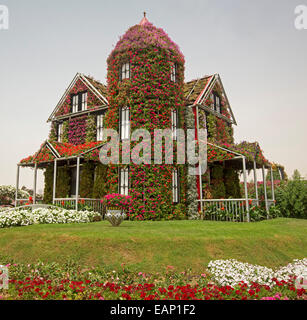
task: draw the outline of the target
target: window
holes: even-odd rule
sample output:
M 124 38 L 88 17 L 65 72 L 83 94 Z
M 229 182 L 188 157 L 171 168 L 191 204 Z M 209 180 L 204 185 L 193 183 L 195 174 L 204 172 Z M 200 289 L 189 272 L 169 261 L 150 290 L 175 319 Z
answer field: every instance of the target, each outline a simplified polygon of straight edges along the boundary
M 72 98 L 72 111 L 73 113 L 78 111 L 78 95 L 73 95 Z
M 120 80 L 129 79 L 130 77 L 130 63 L 128 62 L 123 64 L 122 63 L 121 70 L 120 76 L 121 76 Z
M 179 187 L 178 170 L 176 169 L 173 170 L 172 179 L 172 187 L 173 201 L 174 203 L 178 203 L 179 201 Z
M 129 107 L 125 107 L 120 109 L 120 134 L 121 140 L 129 139 L 130 137 L 130 112 Z
M 87 109 L 87 92 L 83 92 L 81 95 L 81 102 L 82 100 L 81 106 L 81 110 L 84 111 Z
M 103 123 L 104 115 L 102 114 L 98 114 L 100 115 L 97 115 L 96 125 L 97 131 L 96 135 L 97 141 L 102 141 L 103 139 Z
M 85 111 L 87 108 L 87 101 L 88 97 L 87 96 L 87 92 L 80 92 L 80 93 L 72 95 L 71 100 L 72 98 L 72 111 L 73 113 L 81 111 Z
M 171 113 L 171 124 L 172 128 L 171 126 L 173 140 L 177 140 L 177 127 L 178 121 L 177 114 L 177 110 L 172 110 Z
M 62 142 L 63 128 L 63 123 L 59 123 L 61 124 L 58 124 L 57 131 L 57 140 L 58 142 Z
M 214 110 L 219 113 L 221 113 L 221 99 L 219 95 L 217 93 L 213 93 L 212 96 Z
M 119 174 L 119 193 L 123 195 L 128 195 L 129 189 L 129 169 L 128 167 L 126 168 L 121 168 Z
M 176 65 L 177 64 L 173 63 L 171 65 L 171 81 L 176 82 Z

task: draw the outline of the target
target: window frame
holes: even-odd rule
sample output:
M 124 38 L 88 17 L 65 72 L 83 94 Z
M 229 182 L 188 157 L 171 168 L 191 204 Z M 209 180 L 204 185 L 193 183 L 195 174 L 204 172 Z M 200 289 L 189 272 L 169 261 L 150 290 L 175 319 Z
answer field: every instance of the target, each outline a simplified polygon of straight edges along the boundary
M 174 62 L 172 62 L 171 65 L 171 69 L 170 78 L 172 82 L 176 83 L 177 81 L 177 64 Z
M 57 128 L 57 142 L 62 143 L 63 129 L 63 122 L 59 122 L 61 123 L 58 123 Z
M 104 125 L 103 127 L 104 117 L 104 113 L 99 113 L 101 114 L 97 114 L 96 119 L 96 141 L 103 141 L 103 133 Z
M 177 137 L 178 121 L 178 114 L 177 109 L 172 109 L 171 112 L 171 126 L 172 136 L 173 140 L 177 141 Z
M 119 128 L 120 136 L 120 140 L 126 140 L 130 139 L 130 107 L 126 106 L 124 107 L 120 107 L 119 111 L 120 115 Z M 127 115 L 128 113 L 128 117 Z
M 71 95 L 71 113 L 75 113 L 85 111 L 87 110 L 88 96 L 88 91 L 82 91 Z
M 172 191 L 173 203 L 176 204 L 180 203 L 180 187 L 179 170 L 176 168 L 174 168 L 172 172 Z
M 131 77 L 131 65 L 129 61 L 122 63 L 120 67 L 120 81 L 127 80 L 125 79 L 130 79 Z
M 119 178 L 118 185 L 118 190 L 119 194 L 124 195 L 129 195 L 130 182 L 129 175 L 130 172 L 129 167 L 124 167 L 120 168 L 119 167 L 119 171 L 118 180 Z M 122 183 L 123 181 L 123 185 Z

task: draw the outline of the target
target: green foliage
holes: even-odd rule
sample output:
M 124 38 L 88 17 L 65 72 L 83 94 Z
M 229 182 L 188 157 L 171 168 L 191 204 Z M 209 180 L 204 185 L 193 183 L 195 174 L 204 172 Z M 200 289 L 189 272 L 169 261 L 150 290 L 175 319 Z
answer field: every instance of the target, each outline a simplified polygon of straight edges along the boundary
M 90 198 L 92 197 L 94 181 L 94 170 L 95 166 L 93 162 L 85 162 L 82 167 L 82 169 L 80 175 L 80 196 L 83 198 Z
M 49 136 L 48 140 L 49 139 L 51 141 L 56 141 L 57 139 L 57 127 L 55 122 L 52 122 L 50 131 Z
M 296 170 L 293 175 L 292 179 L 287 182 L 281 184 L 281 186 L 277 189 L 275 194 L 276 198 L 276 203 L 280 209 L 282 216 L 298 218 L 307 218 L 307 181 L 301 179 L 300 173 Z
M 211 182 L 212 186 L 212 195 L 214 199 L 218 199 L 225 198 L 226 194 L 226 190 L 223 179 L 223 167 L 217 165 L 212 167 L 212 178 Z
M 63 165 L 65 166 L 58 167 L 57 170 L 56 192 L 56 197 L 59 198 L 65 198 L 70 196 L 70 189 L 71 183 L 70 185 L 71 176 L 71 172 L 67 165 Z
M 86 135 L 85 142 L 89 142 L 96 141 L 96 116 L 94 115 L 89 115 L 87 119 L 86 128 Z
M 237 172 L 236 171 L 236 170 L 229 168 L 225 168 L 224 171 L 224 178 L 225 190 L 225 194 L 226 198 L 233 198 L 237 199 L 241 198 L 241 194 L 239 177 Z
M 51 204 L 53 199 L 53 174 L 54 170 L 53 168 L 53 164 L 48 164 L 44 172 L 44 195 L 43 199 L 44 203 L 49 204 Z
M 69 125 L 69 121 L 67 120 L 68 121 L 64 121 L 63 124 L 62 140 L 63 143 L 68 143 L 69 141 L 68 137 Z
M 107 174 L 108 172 L 108 168 L 107 166 L 100 163 L 97 163 L 96 167 L 95 168 L 95 179 L 94 181 L 92 194 L 93 198 L 98 199 L 102 199 L 106 194 L 113 193 L 109 190 L 107 182 L 108 180 Z

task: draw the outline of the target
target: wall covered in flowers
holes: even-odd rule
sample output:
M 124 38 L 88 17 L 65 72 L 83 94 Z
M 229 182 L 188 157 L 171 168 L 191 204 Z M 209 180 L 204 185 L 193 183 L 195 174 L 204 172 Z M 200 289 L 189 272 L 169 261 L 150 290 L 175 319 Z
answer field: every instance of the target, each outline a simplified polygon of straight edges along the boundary
M 129 29 L 117 44 L 108 59 L 108 91 L 110 107 L 105 118 L 105 127 L 118 130 L 119 124 L 119 109 L 126 106 L 130 107 L 131 131 L 140 128 L 147 129 L 152 135 L 152 142 L 154 129 L 171 128 L 171 110 L 176 109 L 179 116 L 180 127 L 184 128 L 184 98 L 183 93 L 184 69 L 184 58 L 178 48 L 169 38 L 163 30 L 155 28 L 152 24 L 148 23 L 142 25 L 137 25 Z M 163 219 L 179 212 L 172 200 L 172 170 L 177 167 L 180 179 L 180 201 L 185 204 L 186 198 L 185 170 L 183 166 L 160 164 L 162 165 L 138 165 L 132 164 L 129 171 L 130 179 L 130 187 L 129 192 L 133 197 L 133 206 L 130 210 L 130 218 L 141 220 L 146 219 Z M 120 80 L 119 72 L 122 64 L 129 62 L 131 74 L 130 79 Z M 171 67 L 174 62 L 176 66 L 176 82 L 171 81 Z M 117 184 L 118 170 L 109 173 L 109 178 Z M 130 147 L 133 148 L 133 142 Z

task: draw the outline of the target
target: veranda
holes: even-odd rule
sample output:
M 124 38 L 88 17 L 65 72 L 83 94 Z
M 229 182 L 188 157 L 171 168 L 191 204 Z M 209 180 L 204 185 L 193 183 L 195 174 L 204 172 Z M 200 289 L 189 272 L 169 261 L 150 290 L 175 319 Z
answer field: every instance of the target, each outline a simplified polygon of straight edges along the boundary
M 255 157 L 254 161 L 242 154 L 234 151 L 208 142 L 207 144 L 208 148 L 214 148 L 219 150 L 223 153 L 228 155 L 226 160 L 223 161 L 224 165 L 228 165 L 238 170 L 242 170 L 244 187 L 244 198 L 236 199 L 204 199 L 202 189 L 202 175 L 198 176 L 197 182 L 199 190 L 198 199 L 200 214 L 205 214 L 207 209 L 211 207 L 210 219 L 215 220 L 220 220 L 216 213 L 220 210 L 225 210 L 229 215 L 227 221 L 233 221 L 250 222 L 250 205 L 259 205 L 260 201 L 258 192 L 257 169 L 261 169 L 263 181 L 265 182 L 269 170 L 270 170 L 272 194 L 272 199 L 268 199 L 267 187 L 266 183 L 264 183 L 264 205 L 269 219 L 269 208 L 275 202 L 273 173 L 272 166 L 269 162 L 261 163 L 257 162 Z M 64 207 L 74 207 L 76 211 L 80 209 L 80 204 L 88 206 L 94 210 L 103 213 L 104 209 L 100 199 L 82 198 L 79 196 L 80 174 L 80 166 L 84 160 L 85 154 L 94 149 L 98 149 L 101 145 L 86 151 L 82 152 L 70 157 L 62 156 L 53 148 L 52 144 L 47 142 L 45 145 L 53 155 L 53 164 L 54 168 L 53 179 L 53 192 L 52 203 L 57 206 Z M 68 164 L 76 166 L 75 196 L 63 198 L 56 198 L 57 169 L 59 165 Z M 37 204 L 36 196 L 37 182 L 37 170 L 41 169 L 45 169 L 47 164 L 50 164 L 50 160 L 46 161 L 36 162 L 34 158 L 30 163 L 18 163 L 17 168 L 16 186 L 15 207 L 19 206 L 28 201 L 28 199 L 18 199 L 20 168 L 25 167 L 30 167 L 34 169 L 33 188 L 33 204 Z M 253 199 L 249 198 L 247 187 L 247 170 L 253 170 L 254 174 L 255 193 L 256 197 Z

